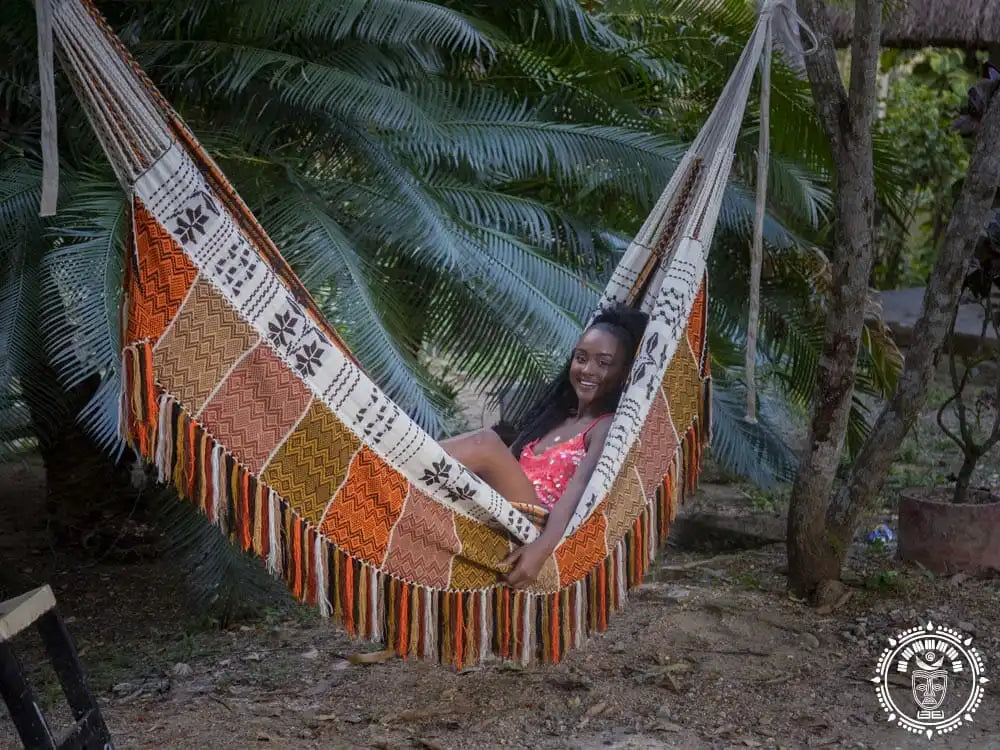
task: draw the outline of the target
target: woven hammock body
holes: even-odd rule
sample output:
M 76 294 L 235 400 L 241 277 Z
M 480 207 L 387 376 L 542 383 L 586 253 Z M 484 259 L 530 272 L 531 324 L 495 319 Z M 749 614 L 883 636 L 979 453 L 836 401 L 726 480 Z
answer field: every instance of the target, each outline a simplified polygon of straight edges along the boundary
M 557 660 L 624 603 L 628 588 L 639 583 L 685 492 L 694 487 L 710 423 L 705 262 L 756 64 L 769 34 L 769 2 L 719 103 L 607 285 L 600 305 L 623 302 L 646 309 L 651 318 L 597 467 L 558 547 L 531 588 L 514 591 L 498 583 L 498 563 L 518 544 L 536 539 L 545 515 L 511 504 L 447 454 L 365 375 L 229 183 L 89 3 L 72 0 L 44 0 L 61 60 L 122 183 L 132 197 L 133 262 L 127 275 L 122 430 L 129 443 L 235 542 L 261 556 L 301 600 L 315 604 L 355 634 L 384 642 L 399 652 L 461 665 L 495 654 L 504 658 Z

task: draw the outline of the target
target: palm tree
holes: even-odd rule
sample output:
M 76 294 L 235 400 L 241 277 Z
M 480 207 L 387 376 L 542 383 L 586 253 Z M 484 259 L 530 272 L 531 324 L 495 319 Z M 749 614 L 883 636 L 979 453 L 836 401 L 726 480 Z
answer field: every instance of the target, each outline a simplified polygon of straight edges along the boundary
M 495 394 L 517 391 L 526 399 L 550 374 L 577 335 L 604 279 L 714 102 L 752 25 L 753 14 L 741 0 L 700 0 L 649 8 L 640 15 L 627 2 L 587 11 L 571 0 L 519 0 L 505 5 L 404 0 L 357 2 L 199 0 L 139 4 L 107 1 L 100 6 L 138 59 L 221 165 L 376 381 L 433 435 L 454 429 L 449 383 L 430 360 L 470 378 L 488 376 Z M 117 408 L 119 340 L 117 314 L 126 205 L 68 88 L 60 86 L 61 191 L 59 216 L 43 224 L 36 216 L 40 177 L 34 16 L 28 3 L 11 7 L 0 25 L 10 60 L 0 77 L 0 311 L 0 444 L 10 444 L 14 425 L 29 426 L 43 450 L 51 477 L 66 467 L 65 443 L 75 416 L 94 444 L 118 454 Z M 771 202 L 765 237 L 771 250 L 760 354 L 784 392 L 802 400 L 811 390 L 820 343 L 819 319 L 807 302 L 820 276 L 799 248 L 823 237 L 829 164 L 804 83 L 780 68 L 775 79 Z M 744 320 L 743 259 L 753 202 L 748 183 L 755 162 L 753 121 L 740 145 L 713 258 L 717 457 L 723 464 L 761 484 L 789 477 L 795 462 L 773 423 L 783 418 L 768 402 L 756 427 L 741 421 L 740 321 Z M 869 357 L 872 387 L 887 375 Z

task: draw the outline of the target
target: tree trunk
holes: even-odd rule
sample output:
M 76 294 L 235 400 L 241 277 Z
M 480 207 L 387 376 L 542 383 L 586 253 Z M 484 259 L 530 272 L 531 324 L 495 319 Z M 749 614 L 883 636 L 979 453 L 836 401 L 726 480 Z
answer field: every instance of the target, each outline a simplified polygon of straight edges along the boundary
M 925 292 L 923 311 L 916 325 L 895 393 L 880 414 L 857 458 L 845 485 L 833 500 L 828 515 L 828 524 L 833 533 L 842 538 L 851 538 L 862 514 L 873 508 L 887 476 L 889 467 L 900 445 L 922 410 L 961 295 L 963 279 L 967 275 L 978 237 L 987 221 L 1000 179 L 1000 97 L 995 97 L 982 125 L 960 196 L 954 208 L 942 246 Z
M 973 474 L 980 455 L 966 453 L 962 466 L 957 474 L 955 490 L 952 499 L 953 503 L 960 504 L 966 502 Z
M 808 445 L 793 486 L 788 522 L 789 587 L 795 594 L 808 595 L 821 580 L 839 578 L 840 563 L 850 540 L 831 536 L 826 526 L 826 513 L 840 461 L 851 407 L 869 282 L 874 256 L 874 181 L 872 131 L 876 100 L 876 81 L 882 8 L 882 0 L 857 0 L 849 91 L 845 93 L 829 31 L 829 11 L 820 0 L 807 0 L 803 15 L 820 39 L 820 48 L 806 59 L 808 73 L 820 119 L 832 147 L 835 172 L 835 243 L 831 263 L 832 281 L 828 300 L 824 343 L 819 366 Z
M 131 509 L 136 494 L 130 483 L 130 476 L 124 463 L 115 464 L 109 456 L 98 448 L 77 422 L 77 416 L 96 391 L 99 379 L 96 375 L 69 390 L 63 390 L 55 372 L 46 363 L 38 363 L 29 377 L 24 379 L 24 394 L 32 419 L 32 426 L 45 467 L 46 481 L 46 511 L 53 542 L 58 545 L 88 545 L 87 539 L 104 526 L 109 516 Z M 62 392 L 62 398 L 57 402 L 52 399 L 52 394 Z

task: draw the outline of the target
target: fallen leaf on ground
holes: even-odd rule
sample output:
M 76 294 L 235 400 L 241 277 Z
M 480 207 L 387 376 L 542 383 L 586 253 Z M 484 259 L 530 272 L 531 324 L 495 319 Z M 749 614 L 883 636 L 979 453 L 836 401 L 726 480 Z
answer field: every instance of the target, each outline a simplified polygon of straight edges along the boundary
M 665 665 L 661 668 L 663 673 L 677 673 L 690 671 L 693 669 L 693 665 L 687 662 L 680 661 L 682 662 L 676 662 Z
M 803 641 L 808 648 L 812 649 L 819 648 L 820 642 L 818 638 L 813 634 L 808 632 L 804 632 L 800 634 Z
M 678 732 L 682 731 L 682 727 L 679 725 L 672 722 L 660 720 L 653 727 L 654 731 L 671 732 Z
M 389 660 L 396 656 L 396 652 L 392 649 L 388 649 L 382 651 L 361 653 L 357 653 L 349 655 L 348 660 L 352 665 L 369 665 L 384 662 Z
M 673 693 L 679 693 L 681 689 L 679 684 L 672 674 L 668 673 L 664 675 L 664 680 L 660 682 L 660 686 L 670 689 Z
M 734 725 L 728 724 L 727 725 L 723 725 L 707 733 L 706 736 L 712 738 L 719 737 L 723 735 L 730 735 L 736 732 L 738 730 Z
M 439 719 L 444 715 L 450 713 L 452 709 L 447 708 L 438 707 L 434 708 L 406 710 L 400 712 L 387 715 L 381 719 L 380 723 L 387 724 L 397 722 L 417 722 L 435 719 Z

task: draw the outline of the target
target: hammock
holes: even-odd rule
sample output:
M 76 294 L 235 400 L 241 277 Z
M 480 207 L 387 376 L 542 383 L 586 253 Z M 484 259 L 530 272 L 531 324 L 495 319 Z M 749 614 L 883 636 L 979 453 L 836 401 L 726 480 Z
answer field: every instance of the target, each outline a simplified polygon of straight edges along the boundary
M 400 653 L 462 666 L 488 657 L 555 662 L 593 630 L 605 630 L 610 612 L 623 605 L 628 589 L 640 583 L 685 494 L 694 489 L 710 428 L 705 265 L 755 67 L 770 56 L 772 18 L 798 18 L 778 0 L 767 0 L 757 25 L 715 109 L 608 283 L 600 305 L 623 302 L 643 308 L 651 317 L 597 468 L 558 547 L 533 585 L 517 591 L 498 583 L 498 564 L 516 545 L 536 539 L 545 511 L 511 504 L 447 454 L 369 379 L 219 169 L 87 0 L 38 0 L 43 99 L 44 212 L 53 212 L 56 189 L 51 53 L 54 47 L 132 204 L 130 242 L 134 256 L 126 277 L 121 432 L 131 446 L 237 544 L 263 558 L 271 571 L 284 577 L 294 595 L 342 624 L 349 633 L 380 642 Z

